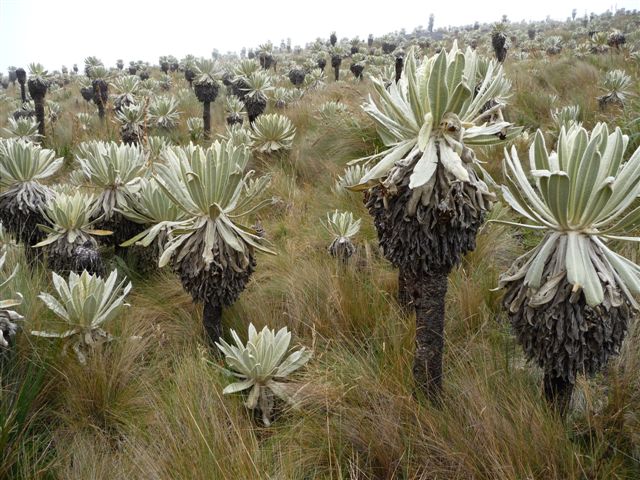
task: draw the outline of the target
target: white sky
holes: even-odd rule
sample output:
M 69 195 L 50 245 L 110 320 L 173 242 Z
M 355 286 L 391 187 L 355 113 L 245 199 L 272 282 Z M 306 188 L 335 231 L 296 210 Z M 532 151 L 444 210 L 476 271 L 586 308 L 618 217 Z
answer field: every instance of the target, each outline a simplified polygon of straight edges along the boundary
M 301 1 L 287 0 L 202 1 L 194 0 L 161 1 L 136 0 L 0 0 L 0 71 L 5 72 L 9 65 L 26 67 L 29 62 L 39 62 L 51 70 L 77 63 L 82 70 L 84 57 L 95 55 L 111 67 L 119 57 L 127 62 L 138 59 L 157 64 L 159 56 L 171 54 L 179 58 L 189 53 L 199 56 L 209 56 L 215 47 L 222 53 L 230 50 L 239 51 L 243 46 L 254 47 L 270 39 L 276 45 L 289 36 L 293 45 L 303 45 L 319 36 L 325 38 L 335 29 L 339 38 L 359 35 L 364 41 L 370 32 L 377 36 L 403 28 L 409 32 L 419 25 L 427 26 L 430 12 L 435 14 L 435 27 L 498 21 L 504 13 L 513 22 L 523 20 L 566 19 L 576 7 L 580 17 L 586 12 L 600 13 L 614 8 L 640 9 L 640 0 L 618 0 L 614 2 L 591 0 L 561 0 L 507 1 L 485 0 L 434 2 L 415 0 L 368 1 L 330 0 Z

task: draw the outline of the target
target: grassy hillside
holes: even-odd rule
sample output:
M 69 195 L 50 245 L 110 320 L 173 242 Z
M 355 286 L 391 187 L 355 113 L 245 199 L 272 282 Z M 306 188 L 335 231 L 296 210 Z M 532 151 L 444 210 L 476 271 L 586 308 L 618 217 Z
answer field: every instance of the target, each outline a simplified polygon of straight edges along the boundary
M 278 404 L 272 426 L 266 428 L 243 404 L 243 394 L 222 395 L 229 379 L 210 363 L 223 364 L 205 346 L 200 305 L 194 304 L 171 269 L 142 269 L 139 249 L 117 255 L 105 246 L 105 260 L 133 282 L 128 308 L 107 327 L 117 340 L 94 350 L 84 367 L 62 347 L 62 341 L 33 337 L 27 332 L 55 328 L 57 319 L 38 298 L 39 292 L 53 292 L 50 272 L 42 265 L 27 266 L 23 247 L 4 237 L 9 264 L 21 266 L 9 289 L 25 296 L 19 311 L 24 317 L 14 348 L 1 352 L 0 433 L 0 478 L 125 479 L 627 479 L 640 478 L 640 327 L 633 323 L 621 353 L 597 378 L 579 378 L 570 414 L 562 422 L 547 405 L 540 392 L 541 371 L 526 362 L 511 333 L 496 290 L 498 275 L 537 240 L 535 235 L 495 223 L 485 223 L 478 236 L 477 247 L 450 276 L 447 300 L 443 402 L 435 407 L 414 389 L 412 370 L 415 317 L 397 304 L 397 272 L 379 252 L 375 228 L 359 194 L 336 191 L 335 183 L 349 161 L 378 151 L 382 147 L 373 124 L 360 107 L 372 90 L 369 78 L 359 81 L 349 72 L 350 58 L 344 57 L 340 81 L 334 82 L 329 60 L 326 77 L 278 110 L 271 100 L 266 112 L 280 112 L 292 121 L 297 131 L 291 151 L 274 155 L 256 154 L 250 168 L 273 175 L 267 195 L 278 199 L 257 215 L 277 256 L 259 255 L 252 279 L 233 307 L 224 310 L 225 336 L 232 327 L 244 340 L 248 325 L 290 328 L 296 343 L 313 349 L 313 359 L 291 378 L 297 392 L 295 405 Z M 550 112 L 556 108 L 578 104 L 582 123 L 589 129 L 599 120 L 622 128 L 630 137 L 628 153 L 640 146 L 640 56 L 639 15 L 596 16 L 586 27 L 576 22 L 536 25 L 536 40 L 527 40 L 528 25 L 508 25 L 512 38 L 504 69 L 513 86 L 504 117 L 527 132 L 514 143 L 525 158 L 529 135 L 541 127 L 552 146 L 558 129 Z M 100 123 L 95 106 L 80 98 L 80 75 L 59 75 L 62 85 L 51 89 L 46 98 L 61 106 L 56 123 L 48 123 L 44 145 L 65 158 L 65 166 L 50 183 L 71 183 L 78 144 L 89 139 L 121 140 L 112 109 Z M 163 136 L 182 146 L 191 140 L 185 121 L 203 113 L 181 71 L 173 71 L 168 91 L 150 81 L 148 98 L 175 96 L 181 113 L 178 127 L 168 131 L 149 127 L 148 134 Z M 346 265 L 330 257 L 326 251 L 331 239 L 321 222 L 334 209 L 352 211 L 362 222 L 354 255 Z M 482 54 L 493 56 L 488 26 L 441 33 L 444 40 L 430 40 L 426 33 L 393 40 L 400 45 L 422 44 L 422 53 L 431 55 L 457 38 L 463 48 L 475 39 Z M 632 79 L 632 93 L 624 107 L 597 105 L 606 72 L 622 68 Z M 626 45 L 599 53 L 581 53 L 590 28 L 610 32 L 616 27 L 626 33 Z M 279 64 L 271 79 L 279 87 L 295 90 L 286 75 L 294 63 L 301 65 L 315 55 L 309 48 L 298 52 L 274 52 Z M 479 149 L 478 156 L 498 184 L 501 179 L 502 147 Z M 393 56 L 377 51 L 383 39 L 375 39 L 373 55 L 365 56 L 365 73 L 377 74 L 393 64 Z M 0 127 L 19 105 L 19 83 L 0 92 Z M 212 111 L 212 137 L 226 134 L 223 87 Z M 560 53 L 549 55 L 544 40 L 557 34 L 565 45 Z M 500 201 L 489 214 L 491 219 L 516 218 Z M 89 113 L 92 123 L 83 131 L 76 113 Z M 151 67 L 151 79 L 166 79 L 157 67 Z M 625 255 L 637 259 L 636 247 L 626 245 Z M 222 58 L 221 65 L 228 68 L 239 60 Z M 331 101 L 344 106 L 344 111 L 325 106 Z

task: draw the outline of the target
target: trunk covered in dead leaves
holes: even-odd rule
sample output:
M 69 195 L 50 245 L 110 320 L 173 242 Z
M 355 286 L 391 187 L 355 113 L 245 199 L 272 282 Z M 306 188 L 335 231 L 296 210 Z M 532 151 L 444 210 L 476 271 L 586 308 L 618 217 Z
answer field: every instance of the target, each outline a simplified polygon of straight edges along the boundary
M 415 308 L 416 316 L 416 333 L 413 372 L 417 386 L 433 401 L 438 401 L 442 391 L 442 363 L 444 340 L 445 301 L 447 289 L 447 279 L 449 271 L 445 269 L 439 269 L 409 280 L 410 284 L 408 285 Z
M 219 341 L 222 333 L 222 325 L 221 321 L 222 317 L 222 306 L 214 300 L 215 301 L 205 301 L 203 309 L 203 324 L 207 340 L 210 347 L 215 351 L 217 350 L 215 347 L 215 343 Z
M 555 377 L 548 373 L 545 373 L 543 386 L 545 397 L 549 403 L 561 417 L 564 417 L 569 407 L 574 387 L 573 383 L 561 377 Z

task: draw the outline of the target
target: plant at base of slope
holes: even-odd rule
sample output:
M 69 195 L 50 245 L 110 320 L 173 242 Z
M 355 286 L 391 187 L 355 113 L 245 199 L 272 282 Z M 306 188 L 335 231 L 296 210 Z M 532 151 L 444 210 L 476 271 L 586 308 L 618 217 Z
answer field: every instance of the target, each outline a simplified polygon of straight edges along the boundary
M 352 238 L 360 231 L 361 219 L 355 220 L 352 212 L 340 212 L 336 210 L 332 213 L 327 213 L 327 218 L 326 223 L 322 223 L 325 228 L 333 237 L 332 241 L 328 249 L 330 255 L 341 260 L 345 264 L 355 251 L 355 247 L 352 242 Z
M 0 353 L 3 348 L 9 347 L 18 330 L 18 326 L 15 322 L 23 320 L 23 317 L 12 309 L 22 303 L 22 294 L 16 293 L 16 298 L 0 300 Z M 11 274 L 5 277 L 4 272 L 4 266 L 7 255 L 5 251 L 0 258 L 0 273 L 2 277 L 0 280 L 0 291 L 2 291 L 14 278 L 18 270 L 18 265 L 16 265 Z
M 540 244 L 516 260 L 511 268 L 500 277 L 500 286 L 506 289 L 503 302 L 513 329 L 529 360 L 538 364 L 544 371 L 544 390 L 547 398 L 562 414 L 567 410 L 577 375 L 581 372 L 592 375 L 604 367 L 610 357 L 618 353 L 626 332 L 629 321 L 640 307 L 634 296 L 640 293 L 640 267 L 612 250 L 610 241 L 640 241 L 634 234 L 640 224 L 640 207 L 633 205 L 640 192 L 640 148 L 625 163 L 623 157 L 628 141 L 619 128 L 610 133 L 605 123 L 598 123 L 590 134 L 578 125 L 560 131 L 556 152 L 548 153 L 542 133 L 538 131 L 529 151 L 529 172 L 533 180 L 531 185 L 514 146 L 510 155 L 505 151 L 504 165 L 506 184 L 502 189 L 505 201 L 526 221 L 514 225 L 535 230 L 545 234 Z
M 249 133 L 252 143 L 252 149 L 260 153 L 271 154 L 283 150 L 291 150 L 296 131 L 292 123 L 286 116 L 278 114 L 266 114 L 257 118 L 253 124 L 253 128 Z
M 248 330 L 248 340 L 245 346 L 235 331 L 230 331 L 236 345 L 230 345 L 222 339 L 215 344 L 224 355 L 229 370 L 222 370 L 229 375 L 240 379 L 224 388 L 223 394 L 229 394 L 251 389 L 245 404 L 247 408 L 252 409 L 258 408 L 262 415 L 262 420 L 265 426 L 270 426 L 274 395 L 287 402 L 291 402 L 292 398 L 284 381 L 292 373 L 300 368 L 310 360 L 312 353 L 304 348 L 292 352 L 285 358 L 288 351 L 291 339 L 291 334 L 285 326 L 277 332 L 265 326 L 259 333 L 250 322 Z
M 98 246 L 94 236 L 112 235 L 111 231 L 95 229 L 92 227 L 100 218 L 91 219 L 95 206 L 93 197 L 76 190 L 75 193 L 58 193 L 46 203 L 42 212 L 49 225 L 39 225 L 40 229 L 47 234 L 46 238 L 33 247 L 45 247 L 48 255 L 48 262 L 51 269 L 61 274 L 65 274 L 71 271 L 79 273 L 85 270 L 92 274 L 102 275 L 105 267 L 97 250 Z
M 66 323 L 67 330 L 60 332 L 38 331 L 31 331 L 31 335 L 48 338 L 60 338 L 65 340 L 65 350 L 70 346 L 75 353 L 79 362 L 85 366 L 86 357 L 94 347 L 113 340 L 112 335 L 104 330 L 101 326 L 117 316 L 128 305 L 124 300 L 131 289 L 131 283 L 126 284 L 126 278 L 117 283 L 118 272 L 114 269 L 106 280 L 85 271 L 80 275 L 73 272 L 69 274 L 68 281 L 53 272 L 53 282 L 58 298 L 43 291 L 39 296 L 46 306 Z

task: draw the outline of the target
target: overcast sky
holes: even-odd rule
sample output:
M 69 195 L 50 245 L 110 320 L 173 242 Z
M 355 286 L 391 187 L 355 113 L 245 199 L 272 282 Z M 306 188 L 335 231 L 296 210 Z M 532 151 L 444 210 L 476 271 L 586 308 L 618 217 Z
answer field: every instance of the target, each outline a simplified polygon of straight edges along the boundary
M 111 67 L 119 57 L 128 61 L 140 59 L 158 64 L 158 56 L 171 54 L 179 58 L 189 53 L 199 56 L 209 56 L 214 48 L 222 52 L 255 46 L 268 40 L 278 43 L 289 36 L 293 45 L 303 45 L 319 36 L 325 38 L 335 29 L 339 38 L 359 36 L 365 40 L 370 32 L 377 36 L 403 28 L 410 32 L 418 25 L 426 26 L 430 12 L 435 14 L 435 27 L 498 21 L 504 13 L 512 21 L 529 20 L 566 19 L 576 7 L 580 17 L 586 12 L 600 13 L 614 8 L 640 9 L 640 0 L 620 0 L 616 2 L 589 0 L 482 1 L 430 2 L 423 0 L 360 1 L 342 0 L 319 0 L 313 1 L 273 0 L 216 1 L 179 0 L 171 2 L 142 0 L 0 0 L 0 70 L 4 72 L 9 65 L 24 66 L 31 62 L 39 62 L 51 70 L 77 63 L 81 68 L 85 57 L 95 55 Z

